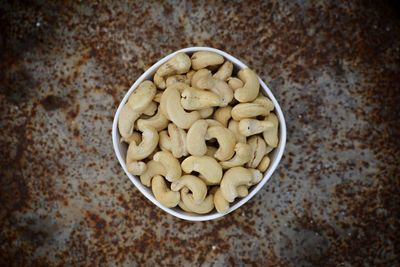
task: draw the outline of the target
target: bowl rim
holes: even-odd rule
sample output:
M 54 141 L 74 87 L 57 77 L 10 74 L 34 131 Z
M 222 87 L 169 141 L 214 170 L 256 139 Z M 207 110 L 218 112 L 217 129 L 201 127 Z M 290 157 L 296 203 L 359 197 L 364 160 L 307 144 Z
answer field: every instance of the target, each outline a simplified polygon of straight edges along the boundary
M 188 47 L 176 51 L 166 56 L 154 64 L 141 75 L 139 77 L 125 94 L 119 105 L 114 117 L 112 128 L 112 138 L 114 150 L 121 166 L 128 177 L 140 192 L 154 204 L 166 212 L 181 219 L 192 221 L 205 221 L 220 218 L 239 208 L 252 198 L 269 180 L 276 169 L 283 155 L 286 143 L 287 132 L 285 120 L 283 113 L 279 104 L 267 85 L 266 85 L 257 74 L 260 84 L 260 88 L 275 105 L 275 112 L 278 117 L 280 125 L 279 132 L 279 144 L 275 149 L 277 150 L 275 159 L 263 176 L 262 180 L 250 190 L 248 195 L 233 204 L 226 213 L 222 214 L 215 211 L 215 208 L 213 212 L 205 215 L 193 214 L 182 211 L 182 213 L 178 212 L 172 208 L 168 208 L 160 204 L 155 198 L 151 192 L 151 194 L 146 191 L 144 186 L 140 181 L 139 177 L 129 173 L 126 166 L 125 161 L 122 157 L 119 147 L 119 141 L 118 120 L 120 112 L 123 106 L 127 101 L 129 97 L 138 86 L 142 82 L 152 76 L 156 69 L 176 54 L 181 52 L 184 53 L 192 53 L 198 51 L 208 51 L 215 52 L 221 55 L 226 59 L 230 61 L 241 69 L 249 67 L 238 59 L 223 51 L 214 48 L 206 47 Z

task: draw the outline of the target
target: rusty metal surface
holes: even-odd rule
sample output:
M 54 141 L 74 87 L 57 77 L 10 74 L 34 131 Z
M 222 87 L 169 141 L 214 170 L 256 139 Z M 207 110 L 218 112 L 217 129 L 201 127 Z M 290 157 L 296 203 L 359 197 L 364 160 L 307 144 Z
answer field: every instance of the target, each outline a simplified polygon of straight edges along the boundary
M 110 265 L 167 265 L 171 264 L 228 266 L 235 265 L 282 266 L 398 266 L 400 245 L 399 224 L 400 214 L 400 104 L 400 13 L 398 3 L 375 1 L 335 1 L 203 2 L 158 1 L 150 2 L 50 3 L 46 1 L 2 1 L 0 7 L 0 143 L 1 147 L 0 164 L 0 265 Z M 228 52 L 251 66 L 269 86 L 283 109 L 288 125 L 288 142 L 283 160 L 270 181 L 249 203 L 220 220 L 207 222 L 187 222 L 168 215 L 145 199 L 124 174 L 114 154 L 111 139 L 111 123 L 118 104 L 133 82 L 152 64 L 169 53 L 188 46 L 211 46 Z

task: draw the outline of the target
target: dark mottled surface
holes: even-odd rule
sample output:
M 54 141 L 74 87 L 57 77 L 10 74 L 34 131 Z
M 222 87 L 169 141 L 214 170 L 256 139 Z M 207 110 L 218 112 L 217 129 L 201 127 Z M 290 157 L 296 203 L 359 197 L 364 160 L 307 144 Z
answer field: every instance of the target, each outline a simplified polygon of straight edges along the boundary
M 262 2 L 200 1 L 195 3 L 175 1 L 143 3 L 102 2 L 98 3 L 33 1 L 1 1 L 0 8 L 0 167 L 0 264 L 25 265 L 145 265 L 168 264 L 229 266 L 233 265 L 284 266 L 398 266 L 400 251 L 400 140 L 400 4 L 387 1 L 279 1 Z M 136 78 L 160 58 L 178 49 L 190 46 L 209 46 L 225 50 L 250 65 L 270 87 L 280 103 L 287 120 L 288 142 L 283 160 L 268 184 L 246 205 L 220 220 L 200 223 L 183 221 L 167 214 L 146 200 L 124 174 L 114 154 L 111 139 L 111 124 L 118 104 Z

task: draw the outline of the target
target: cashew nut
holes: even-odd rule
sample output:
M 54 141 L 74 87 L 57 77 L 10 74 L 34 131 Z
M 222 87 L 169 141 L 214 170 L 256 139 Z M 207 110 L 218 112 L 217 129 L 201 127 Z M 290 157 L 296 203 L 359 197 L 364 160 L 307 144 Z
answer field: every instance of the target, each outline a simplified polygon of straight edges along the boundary
M 235 90 L 234 95 L 235 99 L 236 99 L 240 102 L 250 102 L 254 100 L 258 96 L 260 84 L 257 76 L 253 71 L 248 68 L 247 68 L 240 70 L 238 73 L 238 77 L 244 82 L 244 86 Z
M 213 200 L 214 196 L 213 194 L 209 194 L 204 200 L 204 201 L 200 203 L 196 203 L 193 198 L 193 195 L 189 193 L 189 189 L 185 187 L 180 191 L 181 193 L 181 197 L 182 201 L 187 209 L 191 210 L 193 212 L 200 214 L 204 214 L 210 212 L 214 207 L 214 202 Z
M 149 156 L 154 150 L 157 146 L 159 140 L 159 136 L 157 130 L 152 127 L 143 127 L 142 140 L 140 144 L 136 145 L 136 143 L 132 141 L 129 145 L 127 152 L 127 162 L 130 162 L 134 160 L 140 160 L 145 158 Z
M 182 189 L 183 187 L 187 187 L 192 193 L 193 199 L 195 203 L 201 203 L 205 198 L 207 194 L 207 187 L 205 183 L 199 178 L 193 175 L 183 175 L 182 177 L 175 181 L 171 183 L 171 189 L 174 191 L 178 191 Z
M 145 172 L 147 167 L 145 163 L 141 161 L 131 160 L 126 162 L 128 172 L 134 175 L 140 175 Z
M 262 173 L 257 169 L 253 169 L 251 168 L 249 169 L 252 174 L 252 180 L 251 180 L 249 185 L 251 186 L 257 184 L 261 181 L 263 177 Z
M 156 88 L 152 81 L 148 80 L 144 81 L 133 91 L 128 100 L 127 103 L 131 108 L 132 110 L 140 112 L 143 112 L 148 106 L 152 101 L 156 93 Z
M 248 194 L 248 186 L 246 185 L 241 185 L 237 187 L 237 189 L 238 197 L 243 198 L 247 196 Z
M 130 142 L 136 142 L 134 143 L 138 144 L 140 143 L 142 139 L 141 134 L 135 131 L 128 137 L 121 137 L 120 142 L 124 142 L 128 144 L 132 143 Z
M 266 109 L 262 104 L 252 103 L 241 103 L 234 106 L 231 113 L 233 119 L 239 121 L 245 118 L 256 117 L 261 115 L 265 116 L 269 114 L 270 110 Z
M 189 156 L 181 163 L 181 167 L 184 172 L 189 173 L 195 171 L 201 174 L 203 178 L 208 185 L 217 184 L 219 183 L 222 177 L 222 170 L 221 166 L 214 158 L 207 156 Z
M 133 110 L 131 108 L 128 104 L 126 104 L 122 107 L 118 120 L 118 126 L 121 137 L 125 139 L 130 137 L 133 131 L 135 121 L 140 117 L 141 113 Z
M 214 119 L 218 121 L 225 127 L 227 127 L 229 119 L 231 118 L 231 112 L 232 108 L 231 106 L 227 106 L 225 107 L 221 107 L 216 110 L 214 114 Z
M 177 206 L 180 200 L 180 196 L 179 192 L 175 192 L 170 190 L 167 185 L 167 184 L 162 176 L 158 175 L 156 175 L 152 180 L 152 191 L 156 199 L 163 205 L 169 208 L 171 208 Z
M 166 80 L 166 87 L 167 87 L 173 84 L 173 83 L 180 82 L 184 83 L 188 85 L 190 85 L 190 81 L 187 77 L 186 75 L 171 75 L 173 76 L 169 76 Z
M 205 141 L 205 136 L 207 131 L 208 125 L 207 121 L 205 120 L 198 120 L 192 125 L 188 131 L 186 140 L 187 148 L 188 152 L 192 155 L 197 156 L 201 156 L 205 154 L 207 150 L 207 147 Z
M 153 116 L 155 113 L 158 107 L 158 104 L 155 102 L 153 100 L 143 112 L 143 114 L 149 116 Z
M 213 76 L 215 78 L 225 81 L 232 75 L 233 68 L 233 64 L 229 61 L 225 61 L 225 62 L 218 70 Z
M 266 153 L 267 154 L 268 154 L 275 148 L 273 147 L 272 147 L 268 145 L 267 144 Z
M 165 63 L 160 66 L 156 72 L 154 76 L 154 82 L 158 88 L 163 89 L 167 88 L 166 87 L 166 83 L 164 79 L 165 76 L 176 74 L 181 74 L 185 73 L 189 71 L 191 65 L 191 61 L 189 57 L 184 53 L 178 53 L 175 55 Z
M 171 123 L 168 126 L 168 131 L 170 138 L 170 140 L 171 150 L 174 157 L 179 158 L 188 154 L 187 152 L 186 145 L 186 132 L 182 129 L 178 127 L 175 124 Z
M 223 169 L 226 169 L 238 166 L 240 166 L 250 161 L 252 149 L 251 146 L 245 143 L 237 143 L 235 146 L 235 153 L 234 157 L 227 161 L 224 161 L 220 162 L 221 165 Z
M 259 104 L 265 107 L 269 112 L 273 110 L 274 109 L 274 105 L 272 101 L 267 97 L 263 95 L 260 93 L 258 97 L 252 102 L 255 104 Z
M 252 149 L 252 153 L 251 154 L 252 156 L 250 160 L 246 165 L 249 168 L 257 168 L 257 167 L 266 153 L 266 144 L 263 138 L 257 135 L 258 136 L 253 136 L 249 138 L 248 143 L 250 145 Z
M 234 148 L 236 143 L 236 139 L 234 134 L 228 129 L 222 126 L 212 126 L 207 129 L 206 138 L 208 137 L 208 139 L 216 138 L 219 145 L 219 147 L 216 152 L 214 156 L 218 159 L 222 161 L 228 160 L 233 156 L 234 152 Z
M 135 122 L 146 109 L 151 102 L 156 92 L 156 88 L 152 82 L 147 80 L 143 82 L 133 91 L 128 100 L 121 110 L 118 120 L 118 125 L 119 131 L 122 137 L 129 137 L 133 130 Z
M 239 78 L 233 77 L 229 77 L 227 81 L 228 81 L 228 86 L 234 91 L 239 88 L 242 88 L 244 84 L 243 83 Z
M 230 103 L 233 98 L 233 92 L 226 82 L 219 79 L 213 77 L 210 70 L 206 69 L 200 69 L 193 75 L 192 80 L 192 86 L 199 89 L 206 89 L 210 90 L 220 96 L 220 106 L 226 106 Z
M 137 128 L 139 129 L 143 129 L 143 127 L 153 127 L 158 131 L 160 131 L 166 128 L 169 122 L 168 120 L 161 111 L 159 107 L 156 115 L 155 115 L 148 119 L 139 119 L 137 122 Z
M 226 171 L 221 181 L 220 187 L 223 197 L 229 202 L 233 202 L 236 197 L 238 196 L 237 187 L 241 185 L 249 185 L 252 180 L 253 176 L 253 175 L 251 171 L 243 167 L 234 167 Z
M 167 117 L 179 127 L 183 129 L 188 129 L 196 121 L 200 118 L 200 114 L 196 111 L 193 111 L 189 113 L 184 110 L 181 104 L 180 99 L 181 99 L 180 94 L 177 88 L 183 84 L 181 83 L 175 83 L 168 87 L 165 91 L 161 99 L 160 106 L 162 112 L 164 108 L 167 115 Z
M 268 156 L 264 156 L 262 160 L 260 162 L 257 168 L 262 172 L 265 172 L 269 166 L 270 162 L 270 158 Z
M 220 213 L 224 214 L 229 210 L 229 206 L 230 206 L 228 201 L 223 197 L 221 189 L 220 190 L 219 186 L 214 195 L 214 203 L 216 210 Z
M 263 136 L 265 140 L 268 145 L 269 146 L 274 148 L 277 147 L 278 143 L 278 129 L 279 121 L 277 117 L 274 113 L 270 113 L 266 118 L 265 121 L 270 122 L 272 123 L 273 127 L 264 131 L 263 134 Z
M 247 141 L 247 140 L 246 136 L 242 135 L 239 131 L 238 126 L 239 128 L 239 122 L 234 120 L 230 120 L 229 124 L 228 125 L 228 129 L 231 130 L 234 134 L 238 143 L 246 143 Z
M 215 106 L 219 106 L 220 102 L 220 97 L 216 94 L 212 92 L 204 90 L 196 89 L 192 87 L 187 87 L 189 88 L 184 89 L 181 95 L 182 95 L 181 102 L 183 108 L 187 110 L 195 110 L 213 107 Z
M 201 118 L 204 119 L 209 117 L 213 114 L 214 110 L 214 108 L 210 107 L 211 108 L 207 108 L 198 110 L 199 113 Z
M 163 165 L 163 164 L 160 163 L 153 160 L 149 160 L 151 161 L 147 162 L 147 168 L 140 176 L 140 180 L 143 185 L 150 187 L 152 178 L 157 175 L 167 176 L 166 175 L 166 171 Z
M 249 136 L 257 134 L 273 128 L 273 123 L 269 121 L 262 121 L 254 119 L 242 119 L 239 123 L 239 131 L 242 135 Z
M 214 52 L 206 51 L 198 51 L 193 54 L 191 58 L 192 67 L 194 70 L 198 70 L 206 67 L 209 66 L 222 64 L 224 60 L 224 58 L 220 55 Z
M 179 161 L 169 152 L 167 151 L 158 151 L 153 157 L 154 161 L 158 162 L 162 164 L 166 171 L 166 173 L 165 177 L 168 181 L 173 182 L 177 180 L 181 177 L 182 172 Z

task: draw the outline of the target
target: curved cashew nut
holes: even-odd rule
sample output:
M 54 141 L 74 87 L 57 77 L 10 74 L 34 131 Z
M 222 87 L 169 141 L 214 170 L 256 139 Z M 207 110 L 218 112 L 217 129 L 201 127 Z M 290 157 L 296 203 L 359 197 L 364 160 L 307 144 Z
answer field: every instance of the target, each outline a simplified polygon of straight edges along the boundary
M 216 138 L 219 145 L 219 147 L 214 156 L 218 159 L 222 161 L 228 160 L 233 156 L 234 152 L 234 148 L 236 143 L 236 139 L 234 134 L 228 129 L 222 126 L 212 126 L 207 129 L 206 138 L 210 139 L 215 138 Z
M 233 167 L 240 166 L 250 161 L 252 149 L 251 146 L 245 143 L 237 143 L 235 147 L 235 152 L 236 152 L 233 158 L 232 158 L 228 161 L 224 161 L 220 162 L 221 165 L 223 169 L 228 169 Z
M 272 101 L 267 97 L 263 95 L 260 93 L 258 97 L 252 102 L 255 104 L 259 104 L 265 107 L 269 112 L 273 110 L 274 109 L 274 105 Z
M 191 61 L 189 57 L 184 53 L 178 53 L 175 55 L 165 63 L 160 66 L 156 72 L 154 76 L 154 82 L 157 86 L 157 87 L 161 89 L 165 89 L 166 87 L 166 83 L 164 79 L 166 76 L 174 74 L 180 74 L 185 73 L 189 71 L 191 65 Z
M 141 83 L 132 93 L 129 98 L 127 102 L 132 109 L 132 110 L 142 112 L 145 110 L 152 101 L 156 93 L 156 88 L 152 81 L 146 80 Z
M 133 131 L 135 121 L 140 117 L 141 113 L 141 112 L 136 111 L 132 110 L 130 106 L 126 103 L 122 108 L 119 115 L 118 122 L 118 127 L 121 137 L 125 139 L 129 138 Z
M 246 136 L 242 135 L 239 131 L 239 122 L 234 120 L 230 120 L 229 124 L 228 125 L 228 129 L 232 131 L 234 134 L 238 143 L 247 143 L 247 139 Z
M 170 123 L 168 126 L 168 131 L 170 138 L 170 144 L 172 153 L 174 157 L 179 158 L 188 154 L 187 151 L 187 147 L 186 142 L 187 136 L 185 131 L 174 124 Z
M 162 112 L 165 107 L 165 112 L 167 113 L 167 117 L 179 127 L 183 129 L 188 129 L 194 122 L 200 118 L 200 114 L 196 111 L 193 111 L 189 113 L 184 110 L 181 104 L 181 99 L 180 94 L 177 88 L 183 83 L 175 83 L 167 88 L 164 93 L 161 99 L 160 106 Z
M 191 81 L 193 76 L 196 72 L 197 71 L 191 70 L 190 71 L 186 73 L 186 76 L 189 81 L 189 85 L 191 85 Z
M 198 70 L 206 67 L 209 66 L 222 64 L 224 60 L 224 58 L 220 55 L 214 52 L 206 51 L 198 51 L 193 54 L 191 58 L 192 67 L 194 70 Z
M 173 76 L 169 76 L 166 80 L 166 87 L 167 87 L 173 84 L 173 83 L 180 82 L 184 83 L 188 85 L 190 85 L 190 79 L 185 75 L 171 75 Z
M 166 171 L 163 165 L 160 163 L 153 160 L 149 160 L 151 161 L 147 162 L 147 168 L 140 176 L 140 182 L 146 186 L 150 187 L 152 178 L 157 175 L 167 176 L 166 175 Z
M 140 160 L 145 158 L 149 156 L 154 150 L 157 146 L 159 140 L 159 136 L 157 130 L 152 127 L 143 127 L 143 129 L 142 140 L 140 144 L 136 145 L 136 143 L 132 142 L 129 145 L 127 152 L 127 162 L 130 162 L 134 160 Z
M 262 173 L 257 169 L 253 169 L 251 168 L 249 169 L 252 174 L 252 180 L 251 180 L 249 185 L 251 186 L 257 184 L 261 181 L 263 177 Z
M 274 113 L 270 113 L 265 119 L 265 121 L 271 122 L 273 126 L 272 128 L 268 129 L 263 132 L 263 136 L 265 140 L 268 145 L 269 146 L 274 148 L 277 147 L 278 143 L 278 129 L 279 121 L 277 117 Z
M 214 207 L 214 202 L 213 200 L 214 196 L 213 194 L 209 194 L 204 200 L 204 201 L 200 203 L 196 203 L 193 198 L 192 194 L 189 193 L 189 189 L 185 187 L 181 189 L 181 197 L 182 201 L 187 208 L 191 211 L 200 214 L 204 214 L 210 212 Z
M 191 172 L 195 171 L 201 174 L 203 179 L 205 180 L 206 184 L 210 185 L 219 183 L 222 177 L 222 170 L 221 166 L 214 158 L 206 156 L 188 156 L 181 164 L 182 170 L 187 173 L 191 173 Z
M 259 167 L 257 167 L 260 172 L 264 172 L 268 169 L 270 162 L 270 158 L 268 156 L 264 156 L 262 160 L 260 162 L 258 166 Z
M 229 77 L 227 81 L 228 81 L 228 86 L 234 91 L 239 88 L 242 88 L 244 84 L 243 83 L 239 78 L 233 77 Z
M 235 99 L 236 99 L 240 102 L 250 102 L 254 100 L 258 96 L 260 84 L 257 76 L 253 71 L 248 68 L 247 68 L 240 70 L 238 73 L 238 77 L 244 82 L 244 86 L 235 90 L 234 95 Z
M 143 114 L 149 116 L 153 116 L 155 113 L 158 107 L 158 104 L 156 102 L 152 101 L 143 112 Z
M 232 101 L 233 97 L 233 92 L 226 82 L 219 79 L 213 77 L 210 70 L 206 69 L 200 69 L 193 75 L 192 80 L 192 86 L 199 89 L 206 89 L 210 90 L 220 96 L 220 106 L 226 106 Z
M 174 191 L 178 191 L 182 189 L 183 187 L 187 187 L 192 193 L 193 199 L 195 203 L 201 203 L 205 198 L 207 194 L 207 187 L 205 183 L 199 178 L 193 175 L 183 175 L 181 178 L 171 183 L 171 189 Z
M 265 116 L 269 114 L 270 110 L 266 109 L 262 104 L 252 103 L 241 103 L 234 106 L 231 113 L 232 113 L 232 118 L 237 121 L 239 121 L 245 118 L 256 117 L 261 115 Z
M 227 127 L 229 119 L 231 118 L 231 114 L 232 108 L 231 106 L 227 106 L 225 107 L 221 107 L 216 110 L 214 114 L 214 119 L 220 122 L 223 126 Z
M 138 144 L 140 143 L 142 139 L 141 134 L 135 131 L 128 137 L 121 137 L 120 142 L 124 142 L 128 144 L 132 143 L 130 142 L 136 142 L 134 143 Z
M 215 78 L 225 81 L 232 75 L 233 68 L 233 64 L 229 61 L 225 61 L 225 62 L 218 70 L 213 76 Z
M 241 167 L 234 167 L 225 172 L 225 173 L 222 179 L 220 186 L 221 191 L 224 198 L 229 202 L 233 202 L 236 197 L 238 196 L 237 187 L 241 185 L 249 185 L 252 180 L 253 176 L 252 172 L 249 170 L 245 168 Z
M 187 149 L 190 154 L 196 156 L 201 156 L 205 154 L 207 150 L 205 139 L 206 131 L 207 133 L 208 124 L 206 120 L 198 120 L 192 125 L 188 131 L 186 139 Z
M 146 109 L 151 102 L 156 92 L 156 88 L 151 81 L 144 81 L 133 91 L 128 100 L 121 110 L 118 120 L 118 126 L 121 136 L 126 138 L 130 136 L 133 131 L 134 125 L 135 122 Z
M 181 177 L 182 172 L 179 161 L 169 152 L 167 151 L 158 151 L 153 157 L 154 161 L 158 162 L 162 164 L 166 171 L 166 173 L 165 177 L 168 181 L 173 182 L 177 180 Z
M 218 212 L 224 214 L 229 210 L 230 205 L 228 201 L 223 197 L 221 189 L 220 190 L 219 186 L 214 195 L 214 204 L 217 211 Z
M 156 115 L 155 115 L 148 119 L 139 119 L 137 122 L 137 127 L 139 130 L 144 128 L 145 127 L 153 127 L 158 131 L 160 131 L 166 128 L 169 122 L 169 121 L 164 115 L 159 108 Z
M 180 200 L 180 196 L 179 192 L 175 192 L 170 190 L 167 185 L 167 184 L 162 176 L 158 175 L 156 175 L 152 180 L 152 191 L 154 195 L 158 202 L 167 207 L 170 208 L 177 206 Z
M 239 123 L 239 131 L 242 135 L 249 136 L 253 135 L 269 130 L 273 128 L 273 123 L 269 121 L 262 121 L 254 119 L 242 119 Z
M 259 136 L 253 136 L 249 138 L 248 143 L 251 146 L 252 150 L 251 154 L 252 156 L 250 160 L 246 165 L 249 168 L 257 168 L 257 167 L 266 153 L 266 144 L 263 138 Z
M 214 108 L 210 107 L 211 108 L 206 108 L 198 110 L 199 113 L 201 118 L 204 119 L 209 117 L 213 114 L 214 110 Z
M 209 91 L 196 89 L 192 87 L 187 87 L 189 88 L 184 89 L 181 95 L 182 95 L 181 102 L 183 108 L 187 110 L 195 110 L 213 107 L 215 106 L 219 106 L 220 102 L 220 97 L 216 94 L 212 92 Z
M 133 160 L 129 162 L 127 160 L 127 164 L 126 164 L 128 172 L 134 175 L 140 175 L 146 171 L 147 167 L 145 163 L 141 161 L 137 161 Z

